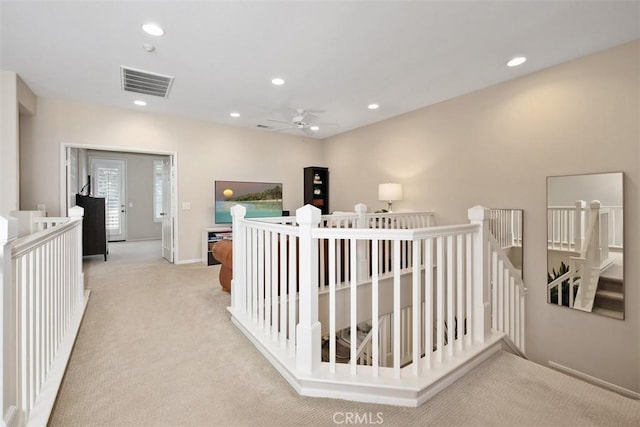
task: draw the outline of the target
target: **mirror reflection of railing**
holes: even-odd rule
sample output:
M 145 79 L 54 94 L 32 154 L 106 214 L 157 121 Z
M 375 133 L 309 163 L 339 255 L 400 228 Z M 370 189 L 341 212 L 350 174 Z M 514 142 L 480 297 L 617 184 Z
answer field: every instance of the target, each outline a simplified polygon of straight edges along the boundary
M 547 299 L 549 303 L 586 311 L 613 318 L 623 320 L 625 312 L 624 295 L 623 191 L 624 175 L 620 172 L 576 175 L 552 176 L 547 178 Z M 599 206 L 595 205 L 591 201 L 600 201 Z
M 495 209 L 490 209 L 489 231 L 494 238 L 496 243 L 504 252 L 508 258 L 511 264 L 519 273 L 519 277 L 522 278 L 523 254 L 523 218 L 524 214 L 522 209 Z
M 608 229 L 614 231 L 611 233 L 609 233 L 608 237 L 609 247 L 613 248 L 622 249 L 623 247 L 623 237 L 622 233 L 623 227 L 623 206 L 603 206 L 600 211 L 606 211 L 608 214 L 608 221 L 609 227 Z
M 575 206 L 548 206 L 547 210 L 548 222 L 548 248 L 552 249 L 580 251 L 585 237 L 588 210 L 586 202 L 582 200 L 577 200 Z M 607 213 L 607 230 L 612 230 L 605 241 L 608 241 L 610 247 L 622 249 L 622 240 L 623 210 L 622 206 L 601 206 L 600 210 Z
M 563 249 L 579 252 L 579 256 L 570 256 L 569 269 L 547 285 L 548 301 L 552 302 L 552 291 L 557 290 L 557 305 L 563 305 L 562 284 L 568 280 L 568 306 L 579 310 L 591 312 L 596 294 L 600 272 L 610 265 L 612 261 L 609 257 L 609 240 L 610 209 L 602 209 L 599 201 L 592 201 L 587 211 L 584 207 L 587 204 L 583 201 L 577 201 L 575 210 L 567 209 L 563 207 L 549 208 L 549 219 L 561 219 L 550 226 L 550 231 L 559 233 L 551 235 L 549 242 L 550 247 L 556 249 Z
M 491 232 L 502 248 L 517 246 L 522 246 L 523 212 L 521 209 L 491 209 L 489 227 Z
M 592 201 L 590 205 L 589 220 L 586 230 L 586 236 L 579 257 L 571 257 L 569 270 L 570 276 L 570 284 L 577 284 L 577 290 L 572 307 L 584 311 L 591 312 L 593 307 L 598 282 L 600 275 L 601 264 L 606 262 L 606 258 L 601 260 L 602 255 L 608 256 L 608 244 L 601 245 L 600 237 L 607 234 L 607 222 L 603 222 L 601 227 L 600 216 L 600 201 Z M 570 297 L 574 294 L 570 292 Z

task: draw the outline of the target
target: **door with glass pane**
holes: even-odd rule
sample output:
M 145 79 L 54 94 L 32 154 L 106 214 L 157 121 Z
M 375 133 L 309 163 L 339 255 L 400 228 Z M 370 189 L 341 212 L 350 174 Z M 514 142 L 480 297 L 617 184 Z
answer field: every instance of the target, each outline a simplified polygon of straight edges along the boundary
M 92 172 L 92 195 L 95 197 L 102 197 L 106 199 L 106 225 L 108 241 L 122 241 L 126 240 L 126 196 L 125 191 L 126 175 L 126 162 L 122 159 L 115 159 L 90 157 L 90 168 Z
M 169 156 L 162 160 L 162 211 L 160 214 L 162 218 L 162 256 L 170 262 L 173 262 L 174 251 L 173 250 L 173 226 L 174 222 L 172 204 L 171 206 L 172 194 L 172 188 L 171 188 L 173 172 L 172 167 L 172 160 Z

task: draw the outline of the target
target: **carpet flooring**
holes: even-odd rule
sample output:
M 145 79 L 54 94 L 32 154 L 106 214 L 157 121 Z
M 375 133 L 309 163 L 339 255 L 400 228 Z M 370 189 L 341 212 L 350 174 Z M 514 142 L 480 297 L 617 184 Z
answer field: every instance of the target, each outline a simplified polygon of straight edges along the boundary
M 419 408 L 405 408 L 332 399 L 311 398 L 298 396 L 269 363 L 231 323 L 226 307 L 230 304 L 230 294 L 222 292 L 217 279 L 219 266 L 205 267 L 200 264 L 172 265 L 161 259 L 159 242 L 111 244 L 109 262 L 95 256 L 85 260 L 85 281 L 92 294 L 49 424 L 55 426 L 322 426 L 349 425 L 422 426 L 633 426 L 640 425 L 640 402 L 607 391 L 501 351 Z

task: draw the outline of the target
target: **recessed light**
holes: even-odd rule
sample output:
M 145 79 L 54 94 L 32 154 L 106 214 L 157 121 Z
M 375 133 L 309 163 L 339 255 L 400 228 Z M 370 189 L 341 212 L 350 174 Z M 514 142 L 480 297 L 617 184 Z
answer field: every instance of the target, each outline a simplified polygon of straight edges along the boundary
M 315 126 L 310 126 L 310 130 L 315 132 L 319 130 L 320 129 L 319 126 L 313 125 Z
M 230 112 L 230 116 L 234 118 L 236 118 L 240 117 L 240 113 L 236 112 L 232 112 L 231 114 Z
M 375 110 L 379 108 L 379 105 L 375 103 L 373 103 L 368 105 L 368 109 L 373 110 Z
M 280 78 L 273 78 L 272 80 L 272 84 L 277 85 L 283 85 L 285 83 L 284 79 Z
M 135 100 L 134 103 L 136 105 L 141 106 L 145 106 L 148 104 L 145 101 L 141 100 Z
M 519 56 L 521 57 L 516 57 L 507 62 L 507 66 L 511 67 L 515 67 L 520 65 L 527 61 L 526 57 Z
M 159 25 L 152 23 L 149 23 L 142 25 L 142 29 L 147 33 L 154 36 L 160 36 L 164 35 L 164 30 Z

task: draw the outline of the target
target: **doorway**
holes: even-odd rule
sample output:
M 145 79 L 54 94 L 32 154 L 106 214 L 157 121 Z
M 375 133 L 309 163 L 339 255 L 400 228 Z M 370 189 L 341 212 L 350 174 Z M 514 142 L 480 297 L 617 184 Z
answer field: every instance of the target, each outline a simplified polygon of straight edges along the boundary
M 177 152 L 142 151 L 131 149 L 119 149 L 62 143 L 61 148 L 61 214 L 67 215 L 69 207 L 75 205 L 76 194 L 90 195 L 105 198 L 106 210 L 106 222 L 109 241 L 133 241 L 156 240 L 158 244 L 158 256 L 173 262 L 177 255 L 176 245 L 177 235 L 176 206 Z

